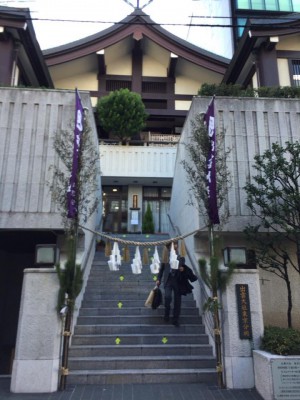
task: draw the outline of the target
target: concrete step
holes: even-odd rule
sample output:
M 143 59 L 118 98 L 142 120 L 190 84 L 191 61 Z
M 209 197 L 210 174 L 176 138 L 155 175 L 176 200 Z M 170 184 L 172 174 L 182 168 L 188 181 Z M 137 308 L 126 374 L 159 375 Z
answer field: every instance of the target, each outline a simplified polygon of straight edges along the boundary
M 201 356 L 172 356 L 174 357 L 148 356 L 134 357 L 130 356 L 126 357 L 70 357 L 69 362 L 69 368 L 72 370 L 110 370 L 115 369 L 115 370 L 138 369 L 170 369 L 205 368 L 215 368 L 215 362 L 214 357 L 203 355 Z
M 83 298 L 82 306 L 79 312 L 69 353 L 69 367 L 68 384 L 102 384 L 139 383 L 206 382 L 215 385 L 217 376 L 215 367 L 216 363 L 211 346 L 194 299 L 192 295 L 183 296 L 179 328 L 163 321 L 164 309 L 163 304 L 156 310 L 143 306 L 151 289 L 155 287 L 156 276 L 152 274 L 149 265 L 144 265 L 141 274 L 137 275 L 132 274 L 130 263 L 120 265 L 119 271 L 110 271 L 107 264 L 108 259 L 102 251 L 97 251 L 95 257 Z M 127 235 L 125 240 L 146 241 L 150 238 L 143 235 L 132 235 L 130 239 Z M 132 259 L 135 252 L 135 246 L 131 246 L 130 253 Z M 161 239 L 155 235 L 152 241 Z M 140 246 L 141 255 L 143 250 Z
M 79 345 L 115 345 L 118 339 L 120 339 L 122 345 L 144 345 L 142 344 L 161 345 L 163 342 L 169 345 L 176 344 L 208 344 L 208 338 L 206 334 L 186 334 L 188 333 L 178 334 L 170 333 L 165 335 L 161 334 L 145 334 L 141 335 L 137 334 L 123 334 L 119 335 L 113 334 L 93 334 L 95 335 L 89 334 L 79 334 L 75 335 L 72 341 L 72 345 L 78 346 Z
M 140 301 L 143 306 L 148 296 L 151 289 L 143 291 L 133 291 L 125 292 L 121 291 L 115 292 L 95 290 L 91 292 L 89 291 L 85 293 L 83 301 L 101 301 L 105 300 L 109 301 L 116 302 L 122 301 L 122 303 L 129 301 Z M 182 304 L 185 304 L 186 300 L 188 303 L 192 298 L 189 296 L 182 296 Z
M 153 315 L 127 316 L 123 316 L 118 315 L 110 316 L 79 316 L 76 322 L 80 325 L 110 325 L 114 324 L 119 325 L 128 325 L 137 323 L 141 324 L 154 325 L 160 325 L 162 322 L 162 315 L 158 315 L 158 310 L 153 310 Z M 201 318 L 198 316 L 181 316 L 180 321 L 181 325 L 194 324 L 201 324 Z
M 141 300 L 127 300 L 123 301 L 121 305 L 119 305 L 119 302 L 115 300 L 83 300 L 82 304 L 82 308 L 112 308 L 116 309 L 120 307 L 125 308 L 131 308 L 140 307 L 145 308 L 144 303 L 146 302 L 144 301 L 140 299 Z M 196 302 L 190 296 L 182 298 L 182 308 L 195 308 L 196 310 Z M 162 307 L 158 308 L 161 309 Z M 198 313 L 198 308 L 197 311 Z
M 116 373 L 116 369 L 108 370 L 90 370 L 78 371 L 74 370 L 69 373 L 68 378 L 68 384 L 117 384 L 140 383 L 207 383 L 213 385 L 217 384 L 217 376 L 214 368 L 210 368 L 202 369 L 204 368 L 194 369 L 190 368 L 184 369 L 179 368 L 177 369 L 159 369 L 156 368 L 152 369 L 142 369 L 120 370 Z
M 103 346 L 99 345 L 89 345 L 71 346 L 69 354 L 70 357 L 96 357 L 101 356 L 120 357 L 133 356 L 137 357 L 148 356 L 176 356 L 180 355 L 184 356 L 207 355 L 212 356 L 212 349 L 209 345 L 195 344 L 179 344 L 167 345 L 163 344 L 157 345 L 115 345 L 110 346 L 106 345 Z
M 111 315 L 118 316 L 124 316 L 122 315 L 131 316 L 153 316 L 153 313 L 156 312 L 156 314 L 163 316 L 164 315 L 164 311 L 163 307 L 160 307 L 155 311 L 150 308 L 142 307 L 127 307 L 123 306 L 119 309 L 116 303 L 116 306 L 112 308 L 85 308 L 81 307 L 79 315 L 82 316 L 113 316 Z M 198 310 L 194 307 L 182 307 L 181 311 L 183 316 L 198 316 Z
M 170 324 L 163 323 L 155 325 L 153 324 L 148 324 L 140 325 L 142 324 L 120 325 L 115 324 L 97 325 L 76 325 L 75 327 L 74 336 L 83 334 L 88 335 L 99 335 L 112 334 L 118 336 L 122 334 L 136 334 L 140 335 L 151 334 L 151 335 L 158 334 L 164 335 L 173 334 L 198 334 L 200 335 L 205 334 L 205 326 L 201 324 L 197 324 L 181 325 L 179 329 Z

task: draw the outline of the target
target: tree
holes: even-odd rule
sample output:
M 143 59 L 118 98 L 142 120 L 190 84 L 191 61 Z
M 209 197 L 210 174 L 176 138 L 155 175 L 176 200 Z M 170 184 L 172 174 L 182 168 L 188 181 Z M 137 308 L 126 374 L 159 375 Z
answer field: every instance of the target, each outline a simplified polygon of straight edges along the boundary
M 188 204 L 194 206 L 198 209 L 199 214 L 205 218 L 205 222 L 208 226 L 210 224 L 208 211 L 209 207 L 208 203 L 207 182 L 207 162 L 209 146 L 209 138 L 207 132 L 207 128 L 203 120 L 203 114 L 198 114 L 192 123 L 192 132 L 189 143 L 184 144 L 187 150 L 189 158 L 181 161 L 187 175 L 187 181 L 189 184 L 189 192 L 190 196 Z M 216 145 L 217 149 L 216 156 L 217 197 L 218 207 L 221 212 L 220 218 L 221 224 L 226 222 L 229 217 L 229 210 L 226 206 L 227 195 L 231 184 L 230 178 L 230 174 L 226 165 L 226 159 L 230 151 L 229 149 L 224 150 L 224 133 L 218 132 L 216 136 Z
M 228 270 L 228 276 L 224 281 L 220 274 L 217 251 L 214 245 L 216 241 L 214 236 L 213 225 L 209 217 L 209 199 L 207 185 L 207 168 L 209 156 L 210 140 L 208 133 L 208 129 L 204 121 L 202 114 L 198 114 L 192 124 L 192 132 L 189 143 L 184 143 L 189 157 L 181 162 L 187 174 L 187 181 L 189 184 L 189 192 L 190 196 L 188 204 L 196 207 L 198 211 L 204 218 L 209 231 L 210 250 L 211 254 L 210 260 L 211 264 L 211 276 L 206 270 L 206 260 L 199 260 L 200 271 L 203 275 L 204 280 L 211 292 L 211 302 L 208 308 L 212 313 L 214 322 L 214 337 L 216 349 L 217 362 L 218 382 L 220 387 L 224 387 L 223 378 L 222 357 L 221 334 L 218 293 L 222 285 L 221 282 L 228 282 L 231 275 L 231 270 Z M 226 158 L 230 150 L 225 150 L 224 145 L 224 134 L 219 131 L 216 135 L 216 178 L 217 206 L 220 211 L 220 225 L 228 220 L 229 216 L 229 209 L 225 205 L 230 184 L 230 175 L 226 163 Z
M 79 163 L 77 177 L 76 199 L 77 209 L 76 217 L 73 219 L 68 219 L 67 195 L 72 167 L 73 159 L 74 129 L 63 131 L 58 131 L 55 135 L 53 145 L 60 162 L 50 167 L 52 171 L 53 180 L 48 183 L 52 197 L 61 215 L 65 231 L 66 239 L 68 246 L 67 260 L 64 267 L 56 266 L 60 286 L 57 307 L 58 311 L 65 310 L 64 337 L 62 356 L 62 371 L 60 383 L 60 390 L 65 389 L 68 363 L 68 355 L 69 341 L 75 302 L 82 288 L 83 276 L 80 264 L 76 264 L 77 240 L 79 223 L 85 223 L 88 219 L 96 210 L 98 206 L 99 200 L 97 193 L 99 189 L 98 181 L 99 171 L 99 156 L 96 150 L 95 145 L 91 139 L 90 128 L 85 120 L 79 151 Z
M 143 220 L 142 227 L 142 232 L 145 233 L 154 233 L 154 224 L 152 211 L 149 203 L 148 203 L 146 212 L 145 213 Z
M 60 212 L 65 230 L 68 235 L 73 235 L 75 229 L 79 222 L 85 223 L 97 208 L 100 200 L 95 194 L 99 189 L 99 185 L 98 178 L 100 173 L 99 168 L 99 156 L 94 143 L 92 142 L 90 134 L 91 130 L 89 126 L 85 123 L 81 141 L 79 160 L 79 164 L 77 180 L 77 218 L 71 220 L 67 216 L 67 199 L 66 195 L 69 184 L 69 180 L 72 168 L 73 156 L 73 150 L 74 134 L 72 130 L 59 131 L 55 133 L 53 144 L 54 149 L 61 163 L 50 166 L 53 174 L 53 180 L 48 183 L 52 198 Z
M 121 140 L 129 139 L 134 135 L 140 132 L 145 126 L 145 122 L 147 118 L 147 115 L 145 111 L 145 107 L 140 95 L 127 89 L 121 89 L 112 92 L 107 96 L 100 98 L 97 104 L 97 109 L 99 121 L 100 124 L 106 132 L 111 133 Z
M 285 280 L 288 294 L 288 325 L 292 326 L 291 316 L 292 298 L 288 271 L 291 266 L 300 274 L 300 142 L 292 143 L 286 142 L 284 147 L 277 143 L 273 143 L 270 150 L 266 150 L 262 155 L 256 155 L 254 167 L 257 175 L 251 177 L 245 187 L 247 198 L 247 204 L 256 220 L 256 222 L 247 226 L 245 232 L 251 241 L 256 252 L 259 266 Z

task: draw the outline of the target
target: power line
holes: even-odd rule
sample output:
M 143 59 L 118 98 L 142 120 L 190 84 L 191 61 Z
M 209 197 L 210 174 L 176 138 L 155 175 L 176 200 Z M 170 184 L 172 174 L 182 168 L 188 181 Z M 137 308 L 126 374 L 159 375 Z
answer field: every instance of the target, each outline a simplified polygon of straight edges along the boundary
M 140 22 L 105 21 L 95 20 L 64 19 L 54 18 L 45 18 L 31 17 L 26 20 L 41 22 L 53 22 L 57 23 L 61 22 L 66 23 L 73 23 L 96 24 L 101 24 L 124 25 L 140 25 Z M 230 28 L 245 28 L 245 24 L 236 23 L 232 24 L 204 23 L 160 23 L 150 22 L 152 23 L 143 22 L 144 25 L 149 26 L 163 26 L 186 27 L 190 28 L 193 27 Z M 253 21 L 258 20 L 272 20 L 272 23 L 268 24 L 262 24 L 263 27 L 275 27 L 279 28 L 282 26 L 274 24 L 274 20 L 278 19 L 282 21 L 286 20 L 290 22 L 295 21 L 293 22 L 300 21 L 300 13 L 298 13 L 299 17 L 294 18 L 290 16 L 261 16 L 247 17 Z M 191 22 L 194 19 L 220 19 L 224 20 L 233 18 L 229 16 L 209 16 L 193 15 L 189 16 Z M 14 9 L 15 14 L 19 13 L 23 13 L 23 9 Z M 7 19 L 14 20 L 16 17 L 7 14 Z M 240 18 L 244 18 L 241 15 Z
M 245 28 L 245 24 L 196 24 L 186 23 L 182 24 L 176 23 L 145 23 L 144 21 L 142 25 L 149 26 L 173 26 L 180 27 L 178 26 L 187 27 L 198 27 L 219 28 Z M 57 22 L 81 23 L 88 24 L 86 23 L 93 24 L 104 24 L 125 25 L 141 25 L 141 22 L 124 22 L 102 21 L 80 20 L 64 19 L 40 18 L 30 18 L 27 20 L 34 21 Z M 286 26 L 275 25 L 275 24 L 270 22 L 270 24 L 262 24 L 262 26 L 266 28 L 271 27 L 279 29 L 286 29 Z M 295 27 L 289 26 L 288 29 L 299 29 L 299 27 Z

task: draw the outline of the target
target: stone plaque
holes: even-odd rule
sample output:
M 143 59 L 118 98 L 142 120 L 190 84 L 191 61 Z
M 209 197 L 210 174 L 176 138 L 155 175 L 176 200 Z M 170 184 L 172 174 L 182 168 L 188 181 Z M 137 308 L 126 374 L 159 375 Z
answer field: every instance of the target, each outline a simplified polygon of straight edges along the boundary
M 290 359 L 273 359 L 271 362 L 273 380 L 274 400 L 300 400 L 300 359 Z

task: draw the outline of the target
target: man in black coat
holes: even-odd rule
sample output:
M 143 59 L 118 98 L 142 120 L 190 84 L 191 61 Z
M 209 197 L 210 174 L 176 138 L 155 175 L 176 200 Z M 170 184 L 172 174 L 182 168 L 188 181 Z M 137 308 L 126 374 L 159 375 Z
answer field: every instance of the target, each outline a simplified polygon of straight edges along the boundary
M 181 296 L 179 283 L 180 281 L 180 274 L 184 271 L 184 267 L 181 261 L 182 257 L 178 256 L 177 258 L 179 261 L 179 265 L 178 269 L 172 269 L 169 262 L 165 263 L 161 263 L 159 272 L 157 278 L 156 285 L 160 286 L 163 277 L 164 289 L 165 305 L 165 309 L 164 319 L 167 323 L 170 318 L 171 305 L 172 299 L 172 293 L 174 298 L 173 317 L 172 323 L 178 327 L 179 325 L 179 319 L 181 308 Z M 178 247 L 178 242 L 173 242 L 175 253 Z M 167 246 L 170 253 L 171 246 L 170 242 Z

